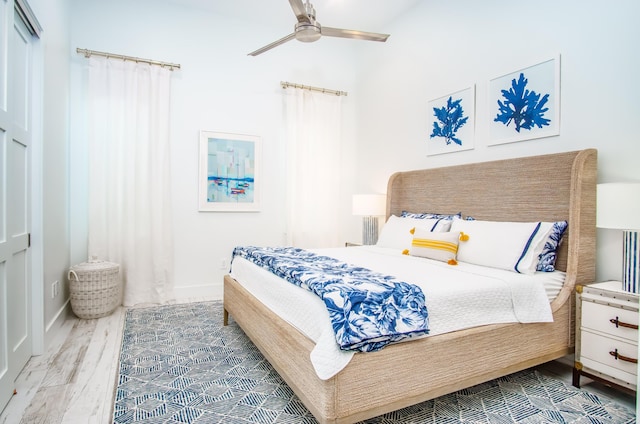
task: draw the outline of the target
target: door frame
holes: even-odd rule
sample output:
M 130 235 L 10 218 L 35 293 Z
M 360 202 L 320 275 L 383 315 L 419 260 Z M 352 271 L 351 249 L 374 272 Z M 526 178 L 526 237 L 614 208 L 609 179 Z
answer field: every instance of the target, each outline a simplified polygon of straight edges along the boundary
M 31 278 L 29 282 L 31 293 L 31 338 L 32 342 L 31 355 L 42 355 L 45 350 L 45 336 L 46 332 L 44 320 L 44 267 L 43 216 L 43 154 L 44 64 L 44 46 L 40 37 L 43 30 L 41 25 L 31 7 L 28 0 L 8 0 L 24 23 L 31 36 L 31 62 L 32 66 L 30 80 L 31 96 L 30 111 L 31 117 L 30 184 L 30 236 L 30 242 L 29 253 Z
M 32 128 L 31 173 L 31 272 L 32 350 L 32 356 L 43 354 L 45 350 L 45 336 L 46 332 L 44 320 L 44 282 L 43 203 L 43 126 L 44 88 L 43 84 L 44 78 L 44 44 L 37 33 L 32 33 L 32 78 L 31 83 L 32 91 L 31 104 Z M 42 31 L 36 19 L 35 24 Z M 28 0 L 18 0 L 25 4 Z M 34 20 L 35 15 L 31 12 Z M 34 25 L 33 21 L 30 25 Z
M 45 328 L 44 297 L 45 293 L 44 282 L 43 201 L 43 154 L 44 64 L 44 46 L 40 37 L 43 29 L 31 7 L 28 0 L 8 0 L 9 5 L 13 4 L 13 8 L 24 23 L 31 36 L 31 62 L 32 66 L 30 78 L 31 97 L 30 110 L 31 117 L 30 184 L 30 237 L 29 258 L 30 262 L 31 320 L 31 355 L 42 355 L 45 350 Z

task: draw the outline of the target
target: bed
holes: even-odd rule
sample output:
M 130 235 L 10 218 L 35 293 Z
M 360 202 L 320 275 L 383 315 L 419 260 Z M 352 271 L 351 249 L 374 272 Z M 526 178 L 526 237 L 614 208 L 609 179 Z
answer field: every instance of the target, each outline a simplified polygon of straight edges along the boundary
M 521 324 L 517 323 L 485 325 L 390 345 L 376 352 L 356 353 L 339 373 L 325 380 L 319 378 L 309 357 L 316 344 L 257 299 L 242 283 L 228 275 L 224 276 L 224 293 L 225 325 L 230 314 L 320 423 L 353 423 L 430 399 L 565 356 L 573 352 L 575 285 L 595 281 L 595 218 L 597 153 L 594 148 L 578 151 L 395 173 L 389 178 L 387 194 L 387 218 L 405 211 L 435 211 L 454 214 L 460 211 L 478 220 L 522 222 L 567 220 L 569 225 L 557 253 L 556 269 L 566 273 L 563 286 L 550 304 L 554 322 Z

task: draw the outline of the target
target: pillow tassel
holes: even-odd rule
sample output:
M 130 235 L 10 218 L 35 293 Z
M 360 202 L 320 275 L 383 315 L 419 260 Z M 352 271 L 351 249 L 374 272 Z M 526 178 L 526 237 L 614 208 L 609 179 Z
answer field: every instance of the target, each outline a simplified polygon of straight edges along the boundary
M 447 264 L 452 265 L 457 265 L 458 263 L 455 258 L 454 260 L 453 258 L 447 261 Z
M 464 232 L 460 232 L 460 238 L 459 236 L 460 241 L 468 241 L 469 239 L 469 235 L 465 234 Z
M 409 251 L 408 249 L 404 249 L 402 252 L 403 255 L 409 255 Z

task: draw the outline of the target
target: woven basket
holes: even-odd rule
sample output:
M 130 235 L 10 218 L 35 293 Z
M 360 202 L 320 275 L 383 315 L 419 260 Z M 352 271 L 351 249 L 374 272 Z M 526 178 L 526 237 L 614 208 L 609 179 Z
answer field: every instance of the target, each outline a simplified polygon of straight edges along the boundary
M 121 294 L 119 276 L 119 265 L 93 258 L 91 260 L 71 267 L 68 274 L 70 286 L 70 299 L 72 310 L 79 318 L 86 319 L 100 318 L 111 314 L 121 303 Z

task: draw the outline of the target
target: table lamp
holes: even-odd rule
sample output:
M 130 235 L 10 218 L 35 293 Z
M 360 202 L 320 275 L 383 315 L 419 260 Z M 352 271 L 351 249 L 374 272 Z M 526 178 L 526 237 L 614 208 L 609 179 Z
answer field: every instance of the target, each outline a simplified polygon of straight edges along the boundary
M 384 216 L 386 212 L 386 196 L 379 194 L 357 194 L 353 196 L 353 215 L 363 216 L 363 235 L 362 240 L 364 245 L 372 245 L 376 243 L 378 238 L 378 216 Z
M 640 247 L 638 233 L 640 229 L 640 182 L 622 182 L 618 183 L 597 184 L 597 207 L 596 224 L 598 228 L 619 229 L 623 230 L 623 259 L 622 288 L 626 291 L 634 293 L 640 293 L 640 285 L 639 281 L 640 271 Z

